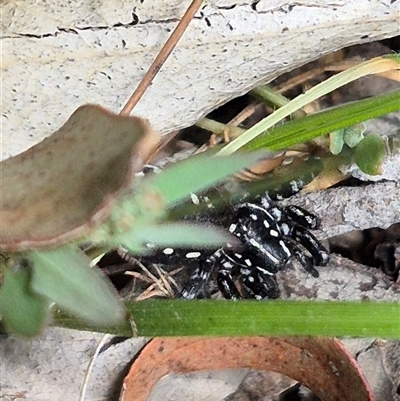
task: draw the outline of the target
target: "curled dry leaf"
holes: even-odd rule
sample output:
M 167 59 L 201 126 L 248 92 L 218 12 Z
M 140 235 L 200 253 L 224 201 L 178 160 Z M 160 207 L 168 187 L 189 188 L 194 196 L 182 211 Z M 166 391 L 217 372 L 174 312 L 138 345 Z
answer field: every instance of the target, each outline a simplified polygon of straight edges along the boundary
M 278 167 L 282 165 L 283 161 L 285 160 L 286 154 L 285 152 L 281 152 L 274 157 L 264 159 L 251 166 L 251 168 L 246 169 L 241 172 L 236 174 L 236 177 L 242 180 L 247 181 L 255 180 L 264 177 L 264 175 L 272 171 Z
M 26 151 L 1 163 L 1 221 L 0 248 L 10 251 L 16 251 L 53 246 L 82 235 L 103 221 L 116 197 L 131 187 L 132 173 L 140 169 L 157 143 L 157 137 L 151 130 L 147 121 L 137 117 L 125 117 L 113 114 L 98 106 L 92 105 L 84 105 L 76 110 L 62 127 L 52 135 Z
M 120 401 L 143 401 L 147 400 L 155 383 L 167 374 L 192 372 L 202 370 L 210 370 L 240 368 L 250 368 L 260 370 L 270 370 L 284 374 L 299 381 L 308 387 L 323 401 L 374 401 L 371 390 L 355 360 L 338 340 L 326 338 L 289 337 L 285 338 L 269 337 L 222 337 L 220 338 L 156 338 L 147 345 L 133 364 L 129 373 L 124 382 Z

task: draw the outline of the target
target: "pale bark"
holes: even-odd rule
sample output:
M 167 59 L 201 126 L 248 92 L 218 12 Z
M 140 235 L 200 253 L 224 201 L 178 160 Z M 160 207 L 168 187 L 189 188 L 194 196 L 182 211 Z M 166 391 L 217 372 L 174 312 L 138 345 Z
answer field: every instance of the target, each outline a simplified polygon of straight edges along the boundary
M 19 153 L 53 132 L 62 125 L 77 107 L 85 103 L 97 103 L 117 112 L 127 100 L 189 4 L 190 0 L 124 1 L 85 0 L 77 2 L 30 0 L 19 2 L 3 0 L 1 6 L 2 40 L 2 107 L 2 158 Z M 287 71 L 330 52 L 351 45 L 391 37 L 399 33 L 399 3 L 388 0 L 360 0 L 356 1 L 332 0 L 304 0 L 293 2 L 285 0 L 237 1 L 217 0 L 212 2 L 207 1 L 195 18 L 169 60 L 133 113 L 149 118 L 155 129 L 162 134 L 190 125 L 215 107 L 247 91 L 261 82 L 267 82 Z
M 1 53 L 2 82 L 1 159 L 23 151 L 60 127 L 77 107 L 85 103 L 97 103 L 117 112 L 124 104 L 191 1 L 164 0 L 124 1 L 84 0 L 70 4 L 66 2 L 37 0 L 14 1 L 1 0 L 1 22 L 2 26 Z M 399 34 L 399 2 L 371 0 L 305 0 L 289 2 L 284 0 L 239 1 L 217 0 L 208 2 L 189 27 L 174 53 L 133 113 L 149 118 L 155 128 L 162 134 L 191 124 L 217 106 L 247 91 L 261 82 L 267 82 L 285 72 L 330 52 L 351 45 L 390 37 Z M 40 338 L 28 342 L 13 338 L 0 338 L 0 399 L 11 400 L 17 397 L 32 401 L 68 399 L 77 400 L 90 357 L 101 338 L 99 334 L 51 328 Z M 320 238 L 351 230 L 380 225 L 385 227 L 399 220 L 399 186 L 397 177 L 388 179 L 395 182 L 378 184 L 359 191 L 340 189 L 290 200 L 304 205 L 322 217 L 323 225 Z M 359 299 L 361 284 L 365 283 L 362 296 L 368 299 L 396 300 L 399 293 L 398 287 L 389 288 L 385 278 L 370 269 L 362 268 L 339 258 L 333 258 L 332 264 L 325 268 L 320 268 L 321 278 L 317 281 L 299 269 L 296 276 L 289 270 L 283 296 L 291 298 L 317 295 L 324 300 L 338 293 L 336 299 Z M 133 339 L 100 353 L 90 378 L 86 400 L 115 400 L 123 370 L 146 340 Z M 374 361 L 365 363 L 364 369 L 372 366 L 377 373 L 389 352 L 382 350 L 384 357 L 374 357 Z M 223 378 L 213 383 L 216 393 L 226 381 L 223 373 L 217 373 Z M 369 343 L 355 347 L 355 351 L 370 350 Z M 383 384 L 386 373 L 381 373 L 378 382 Z M 211 383 L 202 381 L 201 386 L 211 387 Z M 399 353 L 390 353 L 398 359 Z M 182 388 L 187 388 L 187 378 Z M 394 374 L 387 374 L 394 381 Z M 388 397 L 376 397 L 380 401 Z

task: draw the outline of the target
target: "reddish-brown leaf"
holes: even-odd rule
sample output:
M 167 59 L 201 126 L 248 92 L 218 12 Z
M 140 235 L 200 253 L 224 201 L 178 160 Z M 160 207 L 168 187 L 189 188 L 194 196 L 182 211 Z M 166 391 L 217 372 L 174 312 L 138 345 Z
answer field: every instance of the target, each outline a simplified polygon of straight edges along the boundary
M 77 109 L 63 126 L 51 136 L 24 152 L 1 163 L 0 203 L 1 209 L 0 248 L 11 251 L 18 251 L 55 245 L 83 234 L 104 220 L 114 199 L 130 186 L 133 172 L 140 169 L 157 142 L 157 136 L 153 134 L 147 121 L 137 117 L 125 117 L 113 114 L 98 106 L 86 105 Z

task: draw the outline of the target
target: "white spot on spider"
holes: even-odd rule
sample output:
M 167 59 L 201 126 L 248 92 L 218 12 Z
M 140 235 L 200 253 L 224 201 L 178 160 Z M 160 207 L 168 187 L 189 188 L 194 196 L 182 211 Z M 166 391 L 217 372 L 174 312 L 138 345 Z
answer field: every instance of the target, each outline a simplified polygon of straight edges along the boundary
M 235 230 L 237 226 L 236 224 L 231 224 L 229 228 L 229 232 L 233 233 Z
M 189 196 L 191 196 L 191 201 L 192 199 L 193 204 L 198 205 L 199 205 L 200 201 L 198 196 L 195 194 L 193 193 Z
M 189 259 L 193 258 L 197 258 L 197 257 L 201 256 L 201 252 L 190 252 L 186 254 L 185 257 Z
M 174 249 L 172 248 L 165 248 L 163 251 L 164 254 L 167 255 L 171 255 L 174 251 Z
M 259 266 L 256 266 L 256 269 L 260 271 L 264 274 L 273 276 L 273 273 L 272 273 L 266 269 L 263 268 Z
M 299 187 L 297 182 L 296 181 L 292 181 L 289 183 L 291 187 L 291 190 L 294 192 L 299 192 Z
M 269 252 L 263 247 L 259 245 L 255 240 L 253 243 L 251 239 L 250 242 L 251 243 L 256 247 L 274 263 L 277 264 L 279 263 L 279 260 L 273 255 Z
M 250 214 L 251 219 L 255 221 L 257 221 L 258 218 L 256 214 Z
M 276 264 L 279 264 L 279 260 L 270 253 L 266 252 L 266 253 L 272 262 Z
M 280 227 L 282 231 L 282 233 L 286 236 L 288 236 L 290 232 L 290 227 L 285 223 L 284 223 L 280 225 Z
M 279 241 L 279 245 L 280 244 L 282 248 L 288 256 L 289 257 L 291 257 L 291 254 L 289 249 L 286 245 L 284 241 L 280 240 L 282 241 Z
M 267 228 L 271 227 L 270 226 L 268 222 L 266 221 L 268 220 L 263 220 L 263 225 Z
M 203 202 L 205 202 L 208 208 L 212 208 L 213 206 L 212 202 L 210 201 L 209 197 L 205 196 L 203 197 L 202 198 Z
M 329 259 L 329 255 L 327 253 L 323 252 L 324 253 L 320 253 L 324 262 L 328 261 Z
M 270 231 L 270 235 L 274 237 L 278 237 L 279 235 L 279 233 L 275 230 L 271 229 Z
M 238 253 L 234 253 L 235 256 L 239 259 L 241 259 L 243 256 L 242 255 Z
M 251 238 L 250 241 L 249 241 L 251 245 L 252 245 L 258 249 L 262 249 L 261 245 L 253 238 Z
M 281 210 L 277 209 L 279 208 L 276 208 L 276 207 L 272 209 L 271 212 L 275 218 L 277 218 L 279 220 L 283 219 L 282 218 L 282 214 Z
M 297 208 L 293 207 L 289 209 L 298 216 L 304 216 L 304 213 L 300 210 Z
M 248 281 L 253 283 L 254 282 L 254 278 L 252 276 L 248 276 Z
M 228 262 L 224 262 L 223 265 L 224 268 L 232 268 L 233 266 L 233 264 L 227 261 Z
M 251 265 L 252 267 L 252 263 L 249 259 L 245 259 L 245 261 L 246 265 L 250 267 Z

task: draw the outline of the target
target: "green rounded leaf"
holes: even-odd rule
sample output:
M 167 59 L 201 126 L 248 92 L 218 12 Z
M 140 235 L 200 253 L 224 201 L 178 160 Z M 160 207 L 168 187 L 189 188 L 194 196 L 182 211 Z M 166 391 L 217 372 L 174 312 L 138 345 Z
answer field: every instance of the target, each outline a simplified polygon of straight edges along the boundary
M 43 252 L 33 251 L 26 256 L 31 260 L 34 266 L 31 287 L 37 293 L 45 296 L 55 302 L 59 307 L 92 324 L 102 326 L 117 324 L 121 323 L 124 317 L 124 309 L 116 293 L 106 281 L 104 276 L 95 268 L 90 268 L 90 259 L 76 247 L 69 246 Z
M 344 143 L 344 129 L 340 129 L 330 133 L 330 143 L 329 147 L 332 154 L 337 155 L 342 151 Z
M 19 269 L 5 269 L 3 273 L 3 283 L 0 289 L 0 311 L 6 330 L 9 332 L 26 336 L 32 336 L 37 334 L 46 326 L 50 312 L 49 308 L 50 302 L 47 298 L 35 293 L 30 289 L 31 269 L 27 267 Z
M 358 165 L 362 172 L 372 175 L 378 175 L 382 173 L 382 163 L 384 159 L 385 153 L 385 145 L 384 141 L 381 136 L 375 134 L 371 134 L 362 139 L 359 143 L 355 149 L 354 155 L 356 164 Z
M 360 124 L 353 125 L 345 128 L 344 131 L 343 139 L 346 144 L 351 148 L 355 147 L 363 138 L 364 137 L 364 133 L 366 129 L 365 125 L 362 123 L 358 123 Z

